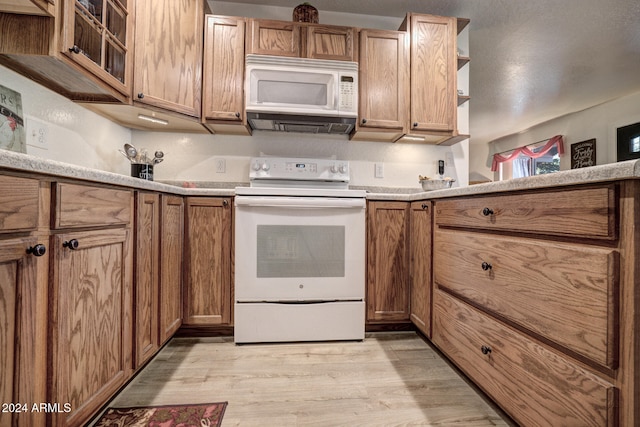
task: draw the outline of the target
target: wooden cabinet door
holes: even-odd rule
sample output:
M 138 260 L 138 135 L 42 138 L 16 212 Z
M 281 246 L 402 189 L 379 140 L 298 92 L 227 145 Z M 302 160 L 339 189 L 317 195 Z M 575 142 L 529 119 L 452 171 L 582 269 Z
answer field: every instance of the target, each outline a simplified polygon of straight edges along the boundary
M 244 79 L 245 57 L 244 53 L 245 35 L 245 20 L 241 18 L 226 17 L 207 15 L 205 30 L 204 79 L 203 116 L 204 120 L 221 120 L 241 123 L 244 119 Z
M 283 21 L 251 19 L 249 23 L 247 39 L 247 54 L 256 54 L 295 57 L 301 57 L 301 41 L 302 25 L 299 23 Z
M 232 215 L 231 204 L 229 198 L 188 197 L 186 203 L 186 273 L 184 291 L 184 300 L 183 323 L 191 325 L 228 325 L 231 321 L 231 257 Z
M 351 27 L 328 26 L 322 25 L 308 25 L 306 28 L 306 57 L 316 59 L 321 59 L 351 61 L 357 61 L 355 37 L 356 33 L 355 28 Z
M 410 227 L 410 270 L 411 294 L 410 298 L 411 320 L 427 337 L 431 336 L 432 257 L 432 203 L 427 201 L 411 202 Z
M 62 54 L 86 70 L 89 74 L 97 76 L 106 83 L 126 96 L 130 96 L 131 92 L 133 29 L 133 2 L 93 1 L 82 2 L 77 0 L 59 0 L 63 4 L 58 10 L 62 13 L 56 18 L 61 19 L 59 23 L 62 35 L 59 48 Z
M 132 301 L 129 232 L 125 229 L 109 229 L 98 231 L 81 231 L 55 235 L 52 240 L 53 268 L 51 307 L 51 347 L 52 351 L 50 393 L 49 402 L 69 403 L 71 410 L 68 414 L 62 411 L 52 414 L 52 425 L 77 426 L 82 425 L 126 382 L 132 371 Z
M 27 248 L 40 244 L 46 248 L 47 236 L 31 238 L 18 238 L 0 241 L 0 403 L 9 405 L 13 404 L 28 405 L 15 408 L 3 406 L 0 412 L 0 425 L 25 427 L 45 425 L 45 412 L 32 411 L 33 403 L 46 402 L 46 366 L 47 288 L 48 255 L 38 256 L 27 254 Z
M 409 254 L 408 246 L 409 204 L 405 202 L 391 202 L 373 201 L 368 204 L 368 246 L 367 289 L 366 293 L 367 305 L 367 322 L 394 321 L 408 321 L 410 317 Z
M 177 330 L 180 326 L 182 321 L 182 287 L 184 240 L 184 208 L 183 197 L 177 196 L 161 195 L 160 252 L 160 277 L 159 300 L 159 341 L 160 345 L 167 341 Z
M 135 327 L 135 368 L 142 366 L 156 351 L 159 347 L 158 336 L 158 302 L 159 280 L 159 236 L 160 208 L 159 195 L 154 193 L 147 193 L 139 192 L 136 196 L 135 257 L 134 292 Z
M 376 30 L 362 30 L 360 33 L 359 120 L 358 126 L 362 128 L 373 128 L 402 130 L 406 124 L 408 97 L 409 70 L 408 51 L 404 32 Z
M 163 0 L 136 0 L 134 90 L 134 101 L 190 116 L 199 118 L 201 111 L 202 55 L 202 39 L 204 8 L 203 0 L 187 1 Z
M 456 18 L 416 14 L 411 14 L 411 88 L 410 129 L 420 131 L 442 131 L 451 132 L 457 130 L 457 43 Z

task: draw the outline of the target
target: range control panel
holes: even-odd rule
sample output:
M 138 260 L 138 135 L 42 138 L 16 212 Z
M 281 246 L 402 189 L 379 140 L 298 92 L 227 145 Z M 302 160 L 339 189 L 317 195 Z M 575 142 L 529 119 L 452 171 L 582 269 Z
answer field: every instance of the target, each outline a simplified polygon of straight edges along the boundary
M 340 160 L 321 159 L 286 158 L 266 157 L 251 158 L 250 169 L 250 180 L 294 180 L 317 181 L 328 181 L 349 182 L 349 162 Z

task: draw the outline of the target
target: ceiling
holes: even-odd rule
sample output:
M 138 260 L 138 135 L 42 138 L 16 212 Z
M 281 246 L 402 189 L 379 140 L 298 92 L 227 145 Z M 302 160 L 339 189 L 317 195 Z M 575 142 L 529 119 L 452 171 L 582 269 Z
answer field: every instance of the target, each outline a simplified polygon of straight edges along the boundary
M 504 136 L 517 133 L 537 124 L 611 100 L 640 90 L 640 0 L 367 0 L 312 0 L 312 4 L 320 10 L 402 18 L 408 11 L 469 18 L 470 68 L 470 122 L 471 144 L 486 143 Z M 229 2 L 294 7 L 302 1 L 296 0 L 225 0 Z

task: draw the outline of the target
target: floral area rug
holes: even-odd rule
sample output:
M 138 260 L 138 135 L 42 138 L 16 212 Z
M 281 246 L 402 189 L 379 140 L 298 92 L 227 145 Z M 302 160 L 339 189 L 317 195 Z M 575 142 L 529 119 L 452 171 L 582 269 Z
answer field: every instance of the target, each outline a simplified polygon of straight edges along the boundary
M 93 427 L 217 427 L 221 425 L 227 402 L 186 405 L 173 405 L 125 408 L 109 408 Z

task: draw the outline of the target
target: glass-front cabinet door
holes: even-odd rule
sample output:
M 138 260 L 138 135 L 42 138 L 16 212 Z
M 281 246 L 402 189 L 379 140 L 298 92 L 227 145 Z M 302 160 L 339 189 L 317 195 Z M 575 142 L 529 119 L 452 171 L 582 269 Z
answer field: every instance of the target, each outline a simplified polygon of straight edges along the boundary
M 133 0 L 67 0 L 65 4 L 65 21 L 62 51 L 74 61 L 103 80 L 116 89 L 126 95 L 130 96 L 131 73 L 130 56 L 130 50 L 132 46 L 131 12 L 133 8 Z

